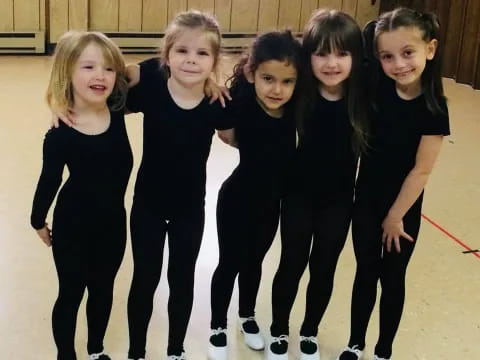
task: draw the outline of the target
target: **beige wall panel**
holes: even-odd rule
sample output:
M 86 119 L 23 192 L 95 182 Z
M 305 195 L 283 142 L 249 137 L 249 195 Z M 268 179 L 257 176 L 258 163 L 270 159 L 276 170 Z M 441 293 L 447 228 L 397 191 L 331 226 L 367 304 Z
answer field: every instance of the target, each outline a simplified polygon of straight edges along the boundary
M 89 12 L 90 18 L 90 29 L 95 30 L 107 32 L 110 31 L 118 31 L 119 27 L 118 19 L 119 11 L 119 0 L 90 0 Z
M 230 31 L 231 15 L 232 4 L 232 0 L 215 0 L 215 15 L 220 24 L 222 32 L 226 32 Z
M 25 31 L 40 30 L 40 0 L 14 0 L 14 31 Z
M 163 32 L 167 25 L 168 0 L 143 0 L 142 31 L 150 32 Z
M 215 0 L 187 0 L 187 8 L 190 9 L 194 9 L 204 11 L 210 13 L 210 14 L 214 14 L 215 2 Z
M 126 32 L 133 31 L 140 32 L 142 29 L 142 0 L 119 0 L 119 32 Z
M 2 10 L 0 13 L 0 31 L 7 31 L 5 32 L 13 31 L 14 29 L 13 18 L 14 20 L 13 9 L 13 0 L 0 0 L 0 7 Z
M 308 21 L 310 18 L 312 14 L 318 7 L 318 0 L 303 0 L 302 3 L 301 15 L 300 22 L 300 26 L 299 30 L 302 31 L 305 25 Z
M 169 0 L 168 3 L 168 22 L 169 22 L 179 13 L 183 11 L 187 10 L 187 0 Z
M 343 0 L 342 8 L 343 9 L 341 10 L 350 15 L 354 18 L 356 17 L 357 3 L 357 1 L 362 1 L 362 0 Z M 363 1 L 367 1 L 368 0 L 364 0 Z
M 280 0 L 260 0 L 259 8 L 258 29 L 259 32 L 262 32 L 276 29 L 278 25 L 278 17 L 280 4 Z
M 280 4 L 278 25 L 279 29 L 287 27 L 295 31 L 299 30 L 301 10 L 302 5 L 301 1 L 280 0 Z
M 257 32 L 258 20 L 259 0 L 232 0 L 231 30 L 233 32 L 239 31 L 252 32 Z
M 68 30 L 68 11 L 68 1 L 64 0 L 49 0 L 50 24 L 49 37 L 50 43 L 56 43 L 61 35 Z
M 342 8 L 342 0 L 319 0 L 318 3 L 318 8 L 325 8 L 341 10 Z
M 361 28 L 369 21 L 375 19 L 379 14 L 380 5 L 380 1 L 376 1 L 375 5 L 372 5 L 370 1 L 358 0 L 356 18 L 358 23 Z
M 40 30 L 45 31 L 46 31 L 46 0 L 40 0 L 40 19 L 39 17 L 40 23 Z
M 69 29 L 82 30 L 88 30 L 89 25 L 88 22 L 89 7 L 88 0 L 68 0 L 69 6 L 68 10 L 69 16 Z

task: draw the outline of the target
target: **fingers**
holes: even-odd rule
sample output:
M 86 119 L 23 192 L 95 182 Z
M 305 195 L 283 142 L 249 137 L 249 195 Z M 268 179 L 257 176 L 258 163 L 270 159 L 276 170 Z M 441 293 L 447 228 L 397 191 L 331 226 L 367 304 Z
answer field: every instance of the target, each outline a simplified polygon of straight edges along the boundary
M 224 109 L 226 106 L 226 104 L 224 96 L 219 92 L 215 92 L 214 94 L 213 92 L 210 98 L 209 104 L 213 104 L 215 101 L 219 100 L 221 104 L 221 105 Z
M 229 90 L 225 87 L 220 87 L 219 90 L 220 90 L 219 99 L 223 108 L 227 107 L 226 106 L 226 100 L 224 99 L 228 99 L 230 102 L 232 99 Z
M 219 95 L 218 93 L 218 98 L 223 108 L 227 107 L 226 106 L 226 104 L 224 96 L 223 96 L 221 92 Z
M 392 237 L 390 236 L 388 236 L 385 244 L 386 245 L 386 249 L 388 253 L 389 252 L 391 251 L 392 241 Z
M 48 238 L 42 238 L 42 240 L 45 244 L 47 247 L 51 247 L 52 244 L 51 237 L 46 237 Z
M 232 100 L 229 91 L 226 87 L 218 87 L 214 82 L 209 80 L 206 85 L 204 89 L 205 95 L 210 98 L 209 104 L 210 103 L 211 104 L 218 100 L 220 101 L 222 107 L 225 108 L 226 106 L 226 99 L 231 100 Z
M 413 242 L 415 241 L 410 235 L 405 232 L 402 232 L 401 236 L 407 239 L 408 241 Z
M 37 230 L 37 232 L 42 241 L 46 246 L 50 247 L 52 244 L 52 232 L 50 228 L 49 229 L 48 224 L 44 224 L 46 225 L 41 229 Z
M 388 253 L 392 250 L 392 241 L 396 251 L 399 253 L 401 252 L 401 239 L 404 238 L 410 242 L 414 242 L 415 240 L 408 234 L 404 232 L 403 232 L 399 234 L 389 234 L 384 232 L 382 236 L 382 241 Z
M 75 118 L 76 114 L 71 110 L 69 109 L 66 116 L 62 117 L 62 121 L 64 121 L 67 125 L 72 126 L 75 124 Z
M 65 113 L 56 110 L 52 110 L 52 125 L 58 129 L 59 123 L 60 120 L 68 126 L 71 127 L 75 124 L 75 114 L 73 111 L 69 110 Z
M 382 235 L 382 241 L 387 252 L 391 252 L 392 248 L 392 242 L 397 252 L 401 252 L 400 243 L 400 235 L 396 234 L 390 234 L 386 232 L 385 231 Z
M 220 95 L 218 93 L 214 93 L 216 94 L 206 95 L 211 97 L 210 98 L 209 104 L 213 104 L 218 98 L 219 100 Z
M 402 252 L 401 251 L 400 244 L 400 236 L 395 236 L 394 241 L 395 248 L 398 253 Z
M 226 87 L 220 87 L 220 90 L 223 96 L 229 100 L 230 100 L 231 102 L 232 98 L 229 91 Z
M 59 126 L 59 120 L 57 116 L 56 115 L 52 113 L 51 119 L 51 123 L 53 127 L 58 128 Z

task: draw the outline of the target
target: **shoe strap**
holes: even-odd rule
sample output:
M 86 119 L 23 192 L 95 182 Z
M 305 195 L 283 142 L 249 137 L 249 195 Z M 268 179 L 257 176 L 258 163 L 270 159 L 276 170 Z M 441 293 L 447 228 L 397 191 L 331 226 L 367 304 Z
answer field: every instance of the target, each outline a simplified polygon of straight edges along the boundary
M 347 351 L 353 353 L 359 357 L 362 355 L 363 351 L 358 348 L 358 345 L 355 345 L 351 347 L 347 346 L 345 349 L 345 351 Z
M 307 337 L 305 336 L 300 336 L 300 341 L 304 341 L 313 343 L 317 345 L 318 345 L 317 340 L 318 339 L 314 336 Z
M 222 334 L 226 334 L 226 329 L 224 328 L 219 327 L 216 329 L 211 329 L 211 333 L 214 337 L 215 336 Z
M 251 321 L 257 322 L 256 321 L 255 316 L 250 316 L 248 317 L 240 317 L 240 321 L 242 325 L 246 322 Z
M 104 355 L 104 352 L 99 352 L 101 353 L 97 353 L 89 354 L 89 360 L 97 360 L 101 357 L 100 356 Z
M 277 337 L 272 336 L 271 339 L 271 343 L 275 343 L 281 344 L 282 341 L 284 341 L 288 343 L 288 335 L 284 335 L 284 334 Z

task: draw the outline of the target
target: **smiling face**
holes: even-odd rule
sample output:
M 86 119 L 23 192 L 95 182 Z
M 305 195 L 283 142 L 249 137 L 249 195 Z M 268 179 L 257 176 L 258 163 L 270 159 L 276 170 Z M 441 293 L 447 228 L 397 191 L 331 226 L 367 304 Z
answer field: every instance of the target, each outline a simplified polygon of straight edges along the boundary
M 80 55 L 74 67 L 72 75 L 72 82 L 74 105 L 82 107 L 88 106 L 97 108 L 106 106 L 107 100 L 114 88 L 116 77 L 116 73 L 110 64 L 107 64 L 101 49 L 96 43 L 91 43 L 85 47 Z
M 319 80 L 321 88 L 327 89 L 331 92 L 341 92 L 343 85 L 343 83 L 350 75 L 352 67 L 352 55 L 347 51 L 332 49 L 332 52 L 327 52 L 321 51 L 311 54 L 311 65 L 314 76 Z
M 212 37 L 200 29 L 186 29 L 176 40 L 169 51 L 166 63 L 169 67 L 171 76 L 173 80 L 184 86 L 191 87 L 196 85 L 203 84 L 210 75 L 213 69 L 215 62 L 215 57 L 210 38 Z
M 267 113 L 273 116 L 278 116 L 282 114 L 282 108 L 291 98 L 293 94 L 297 77 L 297 71 L 293 64 L 284 61 L 272 60 L 262 62 L 254 72 L 254 74 L 249 73 L 248 80 L 252 83 L 254 83 L 257 100 Z
M 426 66 L 427 60 L 432 60 L 435 54 L 437 42 L 435 39 L 427 42 L 423 39 L 423 35 L 420 29 L 413 27 L 399 27 L 394 30 L 382 33 L 378 36 L 377 43 L 377 48 L 379 59 L 385 74 L 396 82 L 398 86 L 421 87 L 421 77 Z

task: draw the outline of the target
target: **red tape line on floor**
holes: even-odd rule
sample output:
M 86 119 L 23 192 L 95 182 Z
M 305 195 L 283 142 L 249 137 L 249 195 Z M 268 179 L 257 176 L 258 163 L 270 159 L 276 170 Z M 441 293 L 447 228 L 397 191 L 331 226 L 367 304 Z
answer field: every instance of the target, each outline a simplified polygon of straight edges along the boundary
M 430 223 L 435 227 L 441 231 L 468 251 L 472 251 L 471 254 L 472 254 L 478 258 L 480 258 L 480 254 L 477 252 L 473 252 L 473 249 L 468 246 L 459 239 L 450 233 L 445 229 L 428 217 L 422 213 L 422 217 Z

